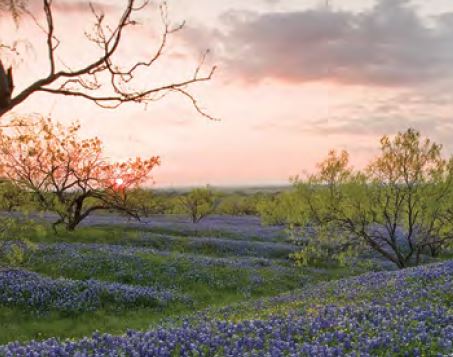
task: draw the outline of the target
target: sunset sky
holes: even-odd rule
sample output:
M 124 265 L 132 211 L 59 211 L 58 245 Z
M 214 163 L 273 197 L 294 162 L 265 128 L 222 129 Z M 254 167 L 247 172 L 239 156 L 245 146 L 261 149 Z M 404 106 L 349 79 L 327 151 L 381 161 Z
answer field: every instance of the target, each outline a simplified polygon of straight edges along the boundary
M 328 8 L 324 0 L 169 0 L 169 16 L 174 23 L 186 20 L 186 28 L 173 36 L 161 63 L 141 81 L 157 83 L 190 75 L 204 49 L 211 49 L 207 65 L 216 64 L 220 68 L 211 82 L 198 85 L 192 89 L 203 108 L 221 121 L 211 121 L 197 114 L 187 99 L 174 95 L 146 107 L 130 104 L 115 110 L 104 110 L 86 101 L 39 94 L 17 109 L 21 112 L 48 114 L 63 122 L 79 120 L 85 136 L 98 136 L 104 141 L 106 154 L 113 159 L 141 156 L 161 155 L 162 165 L 153 173 L 157 186 L 220 185 L 257 185 L 287 183 L 289 177 L 313 169 L 331 148 L 348 149 L 356 166 L 360 166 L 376 153 L 379 136 L 414 127 L 444 145 L 446 153 L 453 153 L 453 0 L 331 0 Z M 86 0 L 55 0 L 56 34 L 63 41 L 58 53 L 67 65 L 75 67 L 84 60 L 95 58 L 98 53 L 83 35 L 92 23 Z M 31 21 L 24 20 L 18 31 L 3 14 L 0 20 L 0 40 L 13 35 L 28 40 L 25 61 L 15 63 L 17 86 L 25 86 L 34 78 L 47 71 L 45 37 Z M 144 59 L 156 50 L 159 24 L 156 8 L 152 6 L 138 19 L 142 26 L 126 34 L 119 60 Z M 125 0 L 97 0 L 94 4 L 104 8 L 109 21 L 116 21 Z

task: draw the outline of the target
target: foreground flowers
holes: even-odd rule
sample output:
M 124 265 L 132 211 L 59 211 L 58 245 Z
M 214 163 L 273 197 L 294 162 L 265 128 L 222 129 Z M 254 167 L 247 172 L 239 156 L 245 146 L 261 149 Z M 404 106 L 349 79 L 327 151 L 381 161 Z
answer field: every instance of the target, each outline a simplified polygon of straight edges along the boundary
M 156 306 L 165 304 L 177 298 L 171 291 L 159 290 L 150 287 L 146 287 L 104 282 L 96 280 L 89 280 L 85 281 L 64 279 L 52 279 L 39 274 L 22 270 L 14 269 L 0 271 L 0 304 L 22 306 L 38 313 L 42 313 L 52 310 L 75 313 L 97 310 L 100 306 L 112 305 L 117 307 L 126 306 Z
M 443 356 L 453 352 L 453 260 L 445 263 L 392 272 L 366 274 L 356 278 L 320 284 L 299 292 L 253 303 L 239 305 L 219 310 L 208 310 L 172 327 L 160 328 L 146 332 L 130 331 L 122 336 L 101 335 L 96 333 L 91 337 L 76 341 L 61 341 L 54 339 L 26 344 L 12 343 L 0 348 L 0 355 L 9 356 L 167 356 L 368 356 L 400 355 L 405 356 Z

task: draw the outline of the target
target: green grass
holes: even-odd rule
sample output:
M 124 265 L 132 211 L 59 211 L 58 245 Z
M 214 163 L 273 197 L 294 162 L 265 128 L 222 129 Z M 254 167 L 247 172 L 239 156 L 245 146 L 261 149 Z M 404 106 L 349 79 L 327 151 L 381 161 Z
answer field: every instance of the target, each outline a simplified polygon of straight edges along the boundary
M 60 230 L 56 235 L 51 228 L 46 225 L 41 225 L 39 230 L 34 234 L 26 238 L 35 243 L 51 243 L 66 242 L 71 243 L 75 242 L 84 243 L 122 244 L 140 239 L 140 232 L 137 230 L 128 229 L 125 227 L 118 226 L 104 227 L 81 227 L 72 232 L 64 230 Z
M 220 307 L 264 297 L 272 296 L 301 287 L 305 284 L 340 278 L 361 273 L 343 268 L 294 268 L 290 273 L 274 270 L 267 266 L 248 269 L 226 266 L 204 266 L 172 254 L 165 256 L 153 254 L 138 254 L 134 259 L 124 258 L 119 262 L 125 273 L 119 278 L 116 272 L 115 260 L 98 259 L 103 253 L 86 250 L 83 254 L 83 260 L 74 265 L 68 264 L 64 256 L 52 258 L 44 261 L 39 259 L 39 254 L 35 253 L 36 259 L 27 259 L 23 264 L 23 268 L 57 278 L 62 277 L 74 279 L 95 279 L 133 284 L 152 285 L 175 288 L 177 292 L 185 294 L 193 300 L 192 304 L 173 303 L 166 307 L 152 308 L 137 307 L 123 310 L 103 309 L 74 316 L 68 316 L 61 313 L 53 312 L 44 316 L 38 316 L 17 307 L 0 306 L 0 344 L 15 340 L 24 341 L 51 337 L 72 338 L 86 336 L 97 330 L 114 334 L 122 334 L 129 328 L 143 330 L 166 319 L 185 316 L 202 309 Z M 137 246 L 143 244 L 143 231 L 118 226 L 102 227 L 83 227 L 73 232 L 59 232 L 56 236 L 48 227 L 28 238 L 35 243 L 75 242 L 90 243 L 120 244 Z M 160 249 L 169 248 L 164 236 L 153 236 L 147 231 L 147 240 L 145 245 Z M 135 275 L 139 270 L 150 272 L 152 279 L 147 281 L 136 280 Z M 184 251 L 184 237 L 180 237 L 170 248 L 175 251 Z M 196 253 L 210 255 L 217 255 L 215 251 L 207 249 Z M 278 261 L 274 264 L 282 264 Z
M 0 344 L 18 340 L 22 342 L 34 339 L 43 339 L 52 337 L 67 338 L 74 338 L 92 335 L 93 331 L 107 332 L 114 334 L 122 334 L 128 329 L 144 330 L 156 325 L 166 319 L 175 319 L 191 315 L 196 311 L 208 308 L 213 309 L 268 296 L 272 296 L 287 290 L 281 287 L 264 286 L 256 291 L 250 296 L 245 296 L 241 292 L 229 289 L 213 289 L 202 284 L 187 284 L 184 289 L 198 302 L 194 305 L 173 304 L 163 310 L 147 308 L 137 308 L 120 311 L 100 310 L 75 316 L 66 316 L 62 314 L 55 313 L 45 316 L 38 317 L 27 312 L 20 308 L 6 307 L 0 307 Z M 311 282 L 335 279 L 345 274 L 342 270 L 334 270 L 326 272 L 313 274 Z M 288 288 L 292 286 L 294 282 L 288 281 Z
M 121 243 L 127 240 L 138 238 L 145 233 L 154 234 L 158 236 L 164 235 L 181 238 L 188 237 L 204 237 L 228 239 L 234 240 L 263 241 L 260 237 L 252 235 L 245 236 L 242 234 L 223 230 L 198 228 L 191 230 L 192 229 L 160 227 L 141 227 L 127 226 L 126 224 L 110 225 L 106 225 L 102 224 L 90 226 L 79 226 L 76 230 L 71 232 L 59 227 L 57 235 L 48 224 L 41 223 L 38 233 L 29 238 L 36 242 L 67 242 L 76 241 L 80 242 L 113 243 Z M 270 241 L 278 242 L 282 242 L 286 241 L 286 237 L 282 234 L 281 236 L 277 236 Z
M 114 226 L 124 231 L 135 232 L 139 229 L 142 232 L 153 233 L 161 235 L 166 235 L 178 237 L 205 237 L 229 239 L 233 240 L 264 241 L 261 237 L 254 235 L 250 235 L 244 236 L 243 234 L 217 229 L 208 229 L 200 227 L 194 224 L 194 229 L 185 229 L 181 227 L 174 228 L 164 227 L 157 227 L 142 226 L 139 228 L 135 228 L 124 224 L 119 224 Z M 282 231 L 282 234 L 276 236 L 272 239 L 267 241 L 281 242 L 286 241 L 287 238 Z M 100 224 L 93 227 L 104 229 L 111 229 L 114 227 Z
M 177 316 L 183 313 L 189 313 L 191 309 L 183 306 L 173 306 L 172 310 L 158 311 L 151 309 L 138 309 L 115 312 L 100 310 L 93 312 L 81 314 L 77 316 L 65 316 L 55 313 L 49 316 L 43 317 L 38 317 L 29 314 L 21 309 L 8 307 L 0 307 L 0 344 L 7 343 L 13 341 L 28 341 L 34 339 L 43 339 L 52 337 L 69 338 L 83 337 L 91 334 L 97 330 L 101 332 L 109 332 L 115 334 L 123 334 L 128 328 L 137 329 L 145 329 L 156 323 L 161 319 L 166 317 Z
M 190 253 L 218 257 L 225 257 L 234 255 L 234 251 L 229 250 L 226 244 L 223 248 L 214 241 L 210 240 L 201 241 L 197 243 L 196 239 L 189 239 L 189 236 L 165 235 L 155 232 L 151 233 L 147 230 L 122 226 L 99 226 L 81 227 L 75 231 L 71 232 L 62 230 L 55 234 L 49 227 L 41 226 L 34 234 L 24 237 L 32 242 L 37 243 L 86 243 L 113 244 L 131 246 L 138 246 L 178 253 Z M 276 250 L 275 255 L 271 258 L 286 258 L 288 254 L 286 250 Z M 224 240 L 230 240 L 230 238 L 218 236 Z M 241 238 L 246 241 L 246 236 Z
M 30 258 L 23 264 L 25 268 L 56 278 L 61 277 L 81 280 L 94 279 L 109 281 L 115 281 L 127 284 L 161 286 L 167 288 L 175 288 L 179 291 L 194 296 L 201 301 L 205 301 L 212 293 L 219 289 L 223 295 L 226 289 L 239 295 L 263 295 L 299 287 L 304 274 L 301 269 L 288 269 L 288 274 L 267 266 L 244 269 L 239 267 L 197 264 L 197 260 L 192 260 L 173 254 L 166 256 L 151 254 L 139 254 L 133 257 L 119 255 L 113 260 L 108 253 L 101 253 L 90 249 L 80 250 L 84 255 L 77 258 L 60 255 L 53 256 L 52 249 L 32 254 Z M 253 284 L 249 283 L 252 278 L 259 279 L 262 283 Z M 117 274 L 119 266 L 122 274 Z M 52 258 L 48 260 L 49 253 Z

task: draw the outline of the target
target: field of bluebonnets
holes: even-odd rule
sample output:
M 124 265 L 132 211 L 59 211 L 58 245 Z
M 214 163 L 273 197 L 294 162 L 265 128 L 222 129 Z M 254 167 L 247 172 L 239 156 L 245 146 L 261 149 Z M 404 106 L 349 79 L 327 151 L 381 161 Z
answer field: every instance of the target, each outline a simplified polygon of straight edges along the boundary
M 353 356 L 447 356 L 453 352 L 453 261 L 448 260 L 403 270 L 390 270 L 376 258 L 372 264 L 353 264 L 347 268 L 323 266 L 296 267 L 287 257 L 296 250 L 279 226 L 262 226 L 258 217 L 211 216 L 195 225 L 182 216 L 160 216 L 138 223 L 127 222 L 124 218 L 106 215 L 91 217 L 80 230 L 55 235 L 45 230 L 31 238 L 33 245 L 29 247 L 19 265 L 0 269 L 0 356 Z
M 440 1 L 381 0 L 372 1 L 300 1 L 205 1 L 203 9 L 199 1 L 104 0 L 100 1 L 0 0 L 0 357 L 128 356 L 133 357 L 284 357 L 453 356 L 453 164 L 451 119 L 445 116 L 451 102 L 448 61 L 453 57 L 446 41 L 453 28 L 453 11 Z M 161 153 L 167 168 L 158 184 L 211 180 L 215 182 L 274 181 L 292 173 L 289 186 L 150 189 L 160 159 L 149 152 Z M 238 117 L 215 133 L 205 125 L 189 126 L 190 112 L 174 100 L 145 115 L 132 108 L 106 115 L 82 103 L 113 110 L 133 103 L 144 109 L 171 94 L 177 94 L 203 119 L 215 121 Z M 307 167 L 323 145 L 339 145 L 342 150 L 330 150 L 314 171 Z M 219 82 L 203 91 L 194 88 L 213 79 L 219 64 L 222 68 Z M 99 137 L 85 137 L 77 118 L 85 112 L 88 132 L 96 132 Z M 368 144 L 374 131 L 394 132 L 378 139 L 379 151 Z M 445 142 L 436 143 L 412 126 L 421 127 Z M 358 161 L 351 160 L 347 147 L 359 153 Z M 188 17 L 188 35 L 181 35 Z M 185 140 L 189 146 L 168 143 Z M 180 127 L 175 135 L 168 135 L 173 127 Z M 66 96 L 75 102 L 57 100 Z M 407 131 L 395 131 L 408 124 Z M 336 89 L 335 101 L 329 92 Z

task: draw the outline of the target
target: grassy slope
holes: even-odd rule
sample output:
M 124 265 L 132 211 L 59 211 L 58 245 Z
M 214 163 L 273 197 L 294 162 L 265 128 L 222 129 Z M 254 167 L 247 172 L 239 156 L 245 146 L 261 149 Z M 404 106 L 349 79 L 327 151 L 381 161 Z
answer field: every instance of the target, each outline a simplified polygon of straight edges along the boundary
M 263 279 L 262 284 L 245 292 L 242 287 L 247 280 L 247 272 L 227 267 L 203 268 L 176 261 L 171 257 L 164 257 L 152 255 L 140 255 L 140 257 L 156 276 L 156 280 L 166 283 L 174 283 L 165 272 L 167 266 L 176 266 L 180 275 L 189 270 L 199 270 L 207 276 L 210 272 L 219 284 L 215 286 L 203 280 L 175 279 L 179 290 L 188 295 L 194 300 L 194 306 L 185 306 L 180 303 L 171 305 L 161 310 L 146 308 L 137 308 L 119 311 L 104 309 L 75 316 L 66 316 L 60 313 L 52 313 L 51 315 L 38 317 L 30 314 L 17 307 L 0 307 L 0 344 L 15 340 L 23 341 L 51 337 L 80 337 L 89 335 L 95 330 L 117 334 L 123 333 L 128 328 L 145 329 L 165 318 L 182 316 L 207 307 L 218 307 L 278 294 L 301 286 L 301 280 L 314 282 L 334 279 L 358 273 L 342 269 L 298 269 L 295 275 L 280 275 L 265 267 L 258 271 Z M 85 227 L 71 233 L 63 232 L 56 236 L 48 229 L 29 239 L 37 243 L 72 242 L 118 244 L 133 246 L 140 245 L 141 233 L 125 227 Z M 25 264 L 25 268 L 57 278 L 62 277 L 76 279 L 96 278 L 102 280 L 116 281 L 117 279 L 108 266 L 101 268 L 97 276 L 86 276 L 82 269 L 75 267 L 63 270 L 57 262 L 47 261 L 41 264 L 36 262 Z M 171 249 L 177 251 L 185 250 L 176 244 Z M 219 232 L 220 238 L 227 238 Z M 133 281 L 126 282 L 132 284 L 138 283 Z
M 255 326 L 259 326 L 260 340 L 264 342 L 264 346 L 258 349 L 266 350 L 268 342 L 285 349 L 290 345 L 278 342 L 290 340 L 299 344 L 298 348 L 312 345 L 318 351 L 319 343 L 325 347 L 334 349 L 339 348 L 344 352 L 352 350 L 365 351 L 373 356 L 404 355 L 430 356 L 435 355 L 448 355 L 453 352 L 451 342 L 451 330 L 453 296 L 451 292 L 452 261 L 445 263 L 392 272 L 366 274 L 355 278 L 311 285 L 304 289 L 257 302 L 249 301 L 226 308 L 217 309 L 213 307 L 201 313 L 192 315 L 192 331 L 196 331 L 199 322 L 204 336 L 196 341 L 197 333 L 189 336 L 192 342 L 207 345 L 220 335 L 231 349 L 239 335 L 245 335 L 256 340 L 256 329 L 249 330 L 250 322 L 244 321 L 250 318 Z M 214 319 L 229 320 L 228 329 L 220 328 Z M 108 330 L 114 333 L 120 333 L 125 330 Z M 209 330 L 209 339 L 205 339 L 205 332 Z M 223 355 L 221 346 L 216 355 Z M 131 319 L 130 327 L 134 327 L 135 320 Z M 120 314 L 117 319 L 125 319 Z

